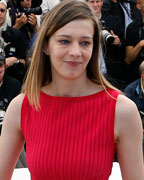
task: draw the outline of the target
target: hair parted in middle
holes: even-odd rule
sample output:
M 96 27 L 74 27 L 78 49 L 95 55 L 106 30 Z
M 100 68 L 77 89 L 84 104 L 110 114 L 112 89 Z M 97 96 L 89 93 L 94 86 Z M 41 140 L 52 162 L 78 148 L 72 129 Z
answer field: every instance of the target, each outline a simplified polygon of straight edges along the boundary
M 95 13 L 92 8 L 88 5 L 88 3 L 83 1 L 77 0 L 63 0 L 44 16 L 35 46 L 31 64 L 29 69 L 25 83 L 23 87 L 23 92 L 27 94 L 30 104 L 34 104 L 37 108 L 39 104 L 39 97 L 41 89 L 41 87 L 45 85 L 45 84 L 49 84 L 52 80 L 50 57 L 45 54 L 43 50 L 45 42 L 46 43 L 48 43 L 50 37 L 58 30 L 70 22 L 74 20 L 86 19 L 90 19 L 93 23 L 94 32 L 93 41 L 93 50 L 91 58 L 89 62 L 86 70 L 87 74 L 87 77 L 92 81 L 100 85 L 104 85 L 104 88 L 110 87 L 108 88 L 113 88 L 105 79 L 102 74 L 100 70 L 99 61 L 99 56 L 101 36 L 100 33 L 101 31 L 98 18 L 96 17 Z

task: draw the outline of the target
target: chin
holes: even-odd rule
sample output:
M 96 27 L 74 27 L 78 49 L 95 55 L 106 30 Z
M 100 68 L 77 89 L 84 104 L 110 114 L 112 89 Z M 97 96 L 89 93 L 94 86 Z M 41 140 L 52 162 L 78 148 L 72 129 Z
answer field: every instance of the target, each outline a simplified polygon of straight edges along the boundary
M 79 79 L 81 75 L 79 74 L 72 74 L 68 75 L 64 75 L 63 78 L 67 80 L 74 80 Z

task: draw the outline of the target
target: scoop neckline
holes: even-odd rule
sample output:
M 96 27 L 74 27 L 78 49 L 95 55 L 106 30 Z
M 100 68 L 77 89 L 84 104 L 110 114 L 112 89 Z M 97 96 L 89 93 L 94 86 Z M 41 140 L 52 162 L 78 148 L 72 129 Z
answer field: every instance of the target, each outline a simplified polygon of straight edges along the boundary
M 95 93 L 83 96 L 79 96 L 77 97 L 78 96 L 73 97 L 61 96 L 53 96 L 46 93 L 41 90 L 41 94 L 40 92 L 41 96 L 42 96 L 49 99 L 49 100 L 53 100 L 68 101 L 80 101 L 89 99 L 97 96 L 101 94 L 106 93 L 106 90 L 104 89 L 100 91 Z M 108 89 L 107 90 L 108 92 Z

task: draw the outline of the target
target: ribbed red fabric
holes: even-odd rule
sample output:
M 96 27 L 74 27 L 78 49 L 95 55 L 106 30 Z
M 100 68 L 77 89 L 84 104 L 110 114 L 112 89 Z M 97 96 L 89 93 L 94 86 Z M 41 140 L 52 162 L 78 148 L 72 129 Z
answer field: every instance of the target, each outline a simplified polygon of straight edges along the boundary
M 108 180 L 111 173 L 115 150 L 114 133 L 114 123 L 116 99 L 119 93 L 113 90 L 107 90 L 114 98 L 111 97 L 105 90 L 98 93 L 91 95 L 80 97 L 53 97 L 41 92 L 40 97 L 40 102 L 41 108 L 39 112 L 29 105 L 27 97 L 25 97 L 22 105 L 21 120 L 21 128 L 26 141 L 26 155 L 28 167 L 30 171 L 32 180 Z

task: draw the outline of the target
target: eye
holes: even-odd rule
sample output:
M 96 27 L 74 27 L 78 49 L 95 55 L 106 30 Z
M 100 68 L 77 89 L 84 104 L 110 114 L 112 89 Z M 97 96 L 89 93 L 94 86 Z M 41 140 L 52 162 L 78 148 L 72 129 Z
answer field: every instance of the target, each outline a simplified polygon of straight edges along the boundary
M 69 44 L 70 42 L 71 41 L 65 40 L 59 40 L 60 44 Z
M 90 45 L 90 42 L 86 41 L 79 43 L 83 46 L 87 46 Z

